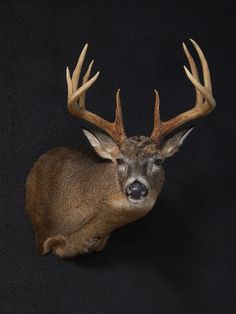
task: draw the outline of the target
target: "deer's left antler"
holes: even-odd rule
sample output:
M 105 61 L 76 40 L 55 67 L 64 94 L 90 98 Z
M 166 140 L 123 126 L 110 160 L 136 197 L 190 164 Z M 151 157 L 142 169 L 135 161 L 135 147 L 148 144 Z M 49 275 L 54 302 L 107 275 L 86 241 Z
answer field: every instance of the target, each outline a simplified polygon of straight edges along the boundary
M 184 66 L 185 71 L 187 76 L 194 86 L 196 94 L 196 101 L 195 106 L 191 109 L 178 115 L 175 117 L 167 121 L 161 121 L 159 107 L 159 97 L 157 92 L 155 89 L 155 98 L 154 121 L 154 125 L 151 137 L 155 142 L 160 143 L 166 135 L 172 131 L 185 123 L 206 115 L 210 113 L 214 109 L 216 104 L 214 98 L 212 94 L 212 88 L 210 74 L 207 62 L 205 57 L 201 49 L 198 45 L 194 40 L 190 39 L 196 50 L 200 59 L 202 67 L 203 72 L 204 84 L 200 83 L 198 71 L 195 63 L 189 51 L 183 42 L 183 48 L 188 60 L 190 66 L 191 72 Z

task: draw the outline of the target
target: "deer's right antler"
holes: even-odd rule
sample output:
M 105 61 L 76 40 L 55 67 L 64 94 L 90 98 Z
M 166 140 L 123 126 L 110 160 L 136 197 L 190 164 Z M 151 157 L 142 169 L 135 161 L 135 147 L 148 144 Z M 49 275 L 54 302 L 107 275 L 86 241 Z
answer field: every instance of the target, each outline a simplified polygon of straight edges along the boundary
M 66 73 L 67 82 L 68 90 L 68 101 L 67 103 L 68 111 L 72 114 L 93 124 L 99 128 L 102 129 L 110 135 L 118 145 L 122 145 L 122 144 L 127 138 L 124 128 L 122 114 L 120 98 L 120 90 L 117 91 L 116 96 L 116 109 L 115 120 L 114 122 L 110 122 L 87 110 L 86 109 L 85 101 L 86 95 L 87 90 L 92 86 L 99 76 L 99 71 L 91 78 L 90 77 L 93 61 L 90 63 L 88 68 L 83 78 L 82 85 L 78 87 L 79 83 L 80 75 L 84 60 L 87 52 L 88 44 L 86 44 L 83 49 L 79 57 L 77 64 L 71 78 L 70 72 L 67 66 Z

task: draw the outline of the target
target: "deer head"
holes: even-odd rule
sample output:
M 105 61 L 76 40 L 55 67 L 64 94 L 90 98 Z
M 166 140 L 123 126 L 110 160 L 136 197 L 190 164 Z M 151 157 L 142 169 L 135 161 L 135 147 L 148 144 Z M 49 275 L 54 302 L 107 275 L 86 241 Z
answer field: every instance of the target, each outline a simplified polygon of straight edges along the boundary
M 173 131 L 181 126 L 185 123 L 207 115 L 215 108 L 215 101 L 212 94 L 212 89 L 209 68 L 205 57 L 202 51 L 196 42 L 192 40 L 191 41 L 196 50 L 202 65 L 204 84 L 200 83 L 198 71 L 195 63 L 189 51 L 183 42 L 183 48 L 188 60 L 191 72 L 184 66 L 185 73 L 194 86 L 196 95 L 196 102 L 192 109 L 182 113 L 167 121 L 161 121 L 159 107 L 159 98 L 158 93 L 155 89 L 154 127 L 150 137 L 144 136 L 137 136 L 127 137 L 124 129 L 120 98 L 120 89 L 116 94 L 116 112 L 114 122 L 110 122 L 87 110 L 85 104 L 86 91 L 92 86 L 99 76 L 99 71 L 91 79 L 90 77 L 93 61 L 90 64 L 83 78 L 81 86 L 79 86 L 79 82 L 81 70 L 85 57 L 87 51 L 88 45 L 86 44 L 81 53 L 77 64 L 71 78 L 68 66 L 66 72 L 68 91 L 68 109 L 70 113 L 93 124 L 97 127 L 105 131 L 105 133 L 95 132 L 92 133 L 86 130 L 83 130 L 90 143 L 98 155 L 102 158 L 107 159 L 116 164 L 119 184 L 122 191 L 129 201 L 136 203 L 141 203 L 147 198 L 149 193 L 154 190 L 159 177 L 162 173 L 162 165 L 165 159 L 176 153 L 193 128 L 189 128 L 177 132 L 173 134 Z

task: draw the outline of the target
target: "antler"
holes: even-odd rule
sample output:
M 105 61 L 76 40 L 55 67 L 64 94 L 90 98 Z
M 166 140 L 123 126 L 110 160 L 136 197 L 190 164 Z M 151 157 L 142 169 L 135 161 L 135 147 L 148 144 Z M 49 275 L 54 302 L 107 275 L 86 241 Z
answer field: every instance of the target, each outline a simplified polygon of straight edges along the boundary
M 99 76 L 99 71 L 90 79 L 90 75 L 92 67 L 94 60 L 90 63 L 86 72 L 83 78 L 82 86 L 78 87 L 79 83 L 80 75 L 83 64 L 87 50 L 89 44 L 86 44 L 83 49 L 79 57 L 78 61 L 71 78 L 70 72 L 67 66 L 66 73 L 67 82 L 68 90 L 68 101 L 67 103 L 68 111 L 72 114 L 93 124 L 108 133 L 114 140 L 117 144 L 121 145 L 127 138 L 124 128 L 123 123 L 119 88 L 116 94 L 116 113 L 114 122 L 110 122 L 87 110 L 86 109 L 85 101 L 86 95 L 87 90 L 92 86 Z
M 189 51 L 183 42 L 183 48 L 188 60 L 190 66 L 191 72 L 184 66 L 185 71 L 187 76 L 194 86 L 196 94 L 196 101 L 195 106 L 191 109 L 187 111 L 182 113 L 175 117 L 167 121 L 161 121 L 159 109 L 159 98 L 158 93 L 155 89 L 155 98 L 154 121 L 154 125 L 153 130 L 150 137 L 156 142 L 160 143 L 165 136 L 172 131 L 185 123 L 206 115 L 210 113 L 214 109 L 216 104 L 212 94 L 212 88 L 210 74 L 207 62 L 205 57 L 202 51 L 198 45 L 194 40 L 190 39 L 196 50 L 200 59 L 203 71 L 204 85 L 200 83 L 198 71 L 195 63 Z

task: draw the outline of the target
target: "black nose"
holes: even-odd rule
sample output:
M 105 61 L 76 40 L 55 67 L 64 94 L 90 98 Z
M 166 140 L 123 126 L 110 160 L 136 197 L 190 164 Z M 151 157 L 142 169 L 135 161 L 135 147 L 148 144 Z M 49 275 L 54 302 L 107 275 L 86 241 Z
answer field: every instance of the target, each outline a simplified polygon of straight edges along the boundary
M 126 188 L 126 192 L 127 196 L 131 197 L 133 199 L 137 199 L 137 200 L 144 197 L 148 194 L 148 189 L 145 185 L 140 182 L 136 180 L 137 181 L 135 181 L 127 186 Z

